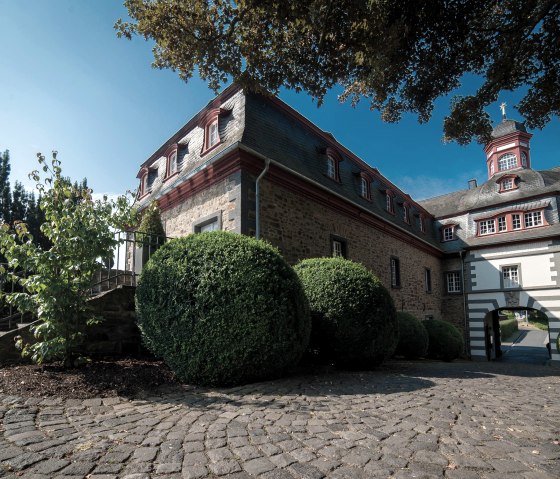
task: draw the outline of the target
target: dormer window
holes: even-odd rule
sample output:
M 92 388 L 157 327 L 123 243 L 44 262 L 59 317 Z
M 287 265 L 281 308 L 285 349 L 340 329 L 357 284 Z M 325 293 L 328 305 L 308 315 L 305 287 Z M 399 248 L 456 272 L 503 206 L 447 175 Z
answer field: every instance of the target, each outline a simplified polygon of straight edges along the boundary
M 403 206 L 403 221 L 408 224 L 410 224 L 410 207 L 408 203 L 404 203 Z
M 394 195 L 390 190 L 386 190 L 386 208 L 389 213 L 393 214 L 395 213 L 394 206 Z
M 176 143 L 168 148 L 166 155 L 166 170 L 165 179 L 170 177 L 178 172 L 178 148 Z
M 206 138 L 206 149 L 209 149 L 218 144 L 220 140 L 219 136 L 218 125 L 218 120 L 217 118 L 206 127 L 206 132 L 205 136 Z
M 499 191 L 500 193 L 514 190 L 518 188 L 517 183 L 516 185 L 516 180 L 519 176 L 512 174 L 508 174 L 503 176 L 496 181 L 499 186 Z
M 365 179 L 367 178 L 362 177 L 360 181 L 361 196 L 365 198 L 369 198 L 369 194 L 368 181 Z
M 419 228 L 422 233 L 425 233 L 425 217 L 422 213 L 419 217 Z
M 451 241 L 457 238 L 455 236 L 455 231 L 456 225 L 446 225 L 442 227 L 441 232 L 441 237 L 443 242 Z
M 169 175 L 171 175 L 177 172 L 177 152 L 173 152 L 175 153 L 172 153 L 170 158 L 169 159 Z
M 146 171 L 146 174 L 142 177 L 141 182 L 140 196 L 142 196 L 148 193 L 149 192 L 148 183 L 148 174 Z
M 490 220 L 485 220 L 479 221 L 478 226 L 479 235 L 485 235 L 494 234 L 496 231 L 495 220 L 493 219 L 488 219 Z
M 341 158 L 335 150 L 327 146 L 326 151 L 326 175 L 330 178 L 340 183 L 340 172 L 339 165 Z
M 512 169 L 516 167 L 517 167 L 517 159 L 515 154 L 511 153 L 509 153 L 502 155 L 498 160 L 498 165 L 499 171 L 502 171 Z
M 204 140 L 202 154 L 206 153 L 217 146 L 222 142 L 222 138 L 220 138 L 219 127 L 219 122 L 221 118 L 231 113 L 231 110 L 229 110 L 218 108 L 214 108 L 206 112 L 206 113 L 201 119 L 199 126 L 204 129 Z

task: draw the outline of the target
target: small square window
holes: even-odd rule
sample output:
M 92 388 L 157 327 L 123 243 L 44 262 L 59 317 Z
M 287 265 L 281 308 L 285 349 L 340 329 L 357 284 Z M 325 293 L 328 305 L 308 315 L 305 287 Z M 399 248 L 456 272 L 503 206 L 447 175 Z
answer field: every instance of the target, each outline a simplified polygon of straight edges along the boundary
M 513 178 L 506 178 L 501 181 L 501 190 L 504 191 L 510 190 L 514 189 L 515 184 Z
M 442 229 L 442 235 L 443 241 L 450 241 L 454 239 L 455 239 L 454 226 L 447 226 Z
M 390 262 L 391 285 L 392 288 L 398 288 L 401 286 L 400 265 L 400 260 L 395 257 L 391 257 Z
M 202 233 L 214 231 L 222 229 L 221 214 L 221 210 L 211 215 L 200 219 L 194 224 L 193 229 L 193 233 Z

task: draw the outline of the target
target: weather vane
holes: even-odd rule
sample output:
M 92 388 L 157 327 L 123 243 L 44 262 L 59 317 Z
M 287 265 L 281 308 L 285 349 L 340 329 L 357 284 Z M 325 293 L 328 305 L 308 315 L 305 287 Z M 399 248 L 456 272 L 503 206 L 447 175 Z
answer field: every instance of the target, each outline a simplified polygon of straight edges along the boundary
M 502 120 L 505 121 L 506 121 L 506 108 L 507 104 L 504 102 L 502 102 L 500 106 L 500 107 L 502 114 Z

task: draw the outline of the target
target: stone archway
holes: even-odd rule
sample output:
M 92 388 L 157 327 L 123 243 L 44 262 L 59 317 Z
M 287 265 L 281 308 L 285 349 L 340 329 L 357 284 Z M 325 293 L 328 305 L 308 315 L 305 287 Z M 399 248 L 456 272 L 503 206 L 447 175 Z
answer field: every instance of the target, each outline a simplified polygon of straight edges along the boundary
M 474 360 L 488 360 L 487 353 L 487 340 L 486 331 L 488 323 L 485 319 L 490 312 L 501 309 L 534 309 L 546 315 L 549 323 L 549 339 L 551 347 L 551 360 L 560 363 L 560 353 L 556 348 L 556 343 L 560 330 L 560 292 L 557 288 L 526 291 L 521 290 L 490 293 L 469 293 L 467 300 L 469 332 L 468 338 L 471 357 Z

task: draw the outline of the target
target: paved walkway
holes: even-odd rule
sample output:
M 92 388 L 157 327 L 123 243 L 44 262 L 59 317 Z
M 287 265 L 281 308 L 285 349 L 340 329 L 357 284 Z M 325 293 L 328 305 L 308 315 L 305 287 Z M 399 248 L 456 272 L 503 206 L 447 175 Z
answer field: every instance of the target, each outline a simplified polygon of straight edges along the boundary
M 22 399 L 0 395 L 0 478 L 53 478 L 130 479 L 229 477 L 233 478 L 262 477 L 268 479 L 299 478 L 500 478 L 560 478 L 560 372 L 559 368 L 514 364 L 455 362 L 397 362 L 368 373 L 336 373 L 301 376 L 218 391 L 187 387 L 133 400 L 120 398 L 63 401 L 55 398 Z
M 503 362 L 519 362 L 535 364 L 543 364 L 549 360 L 550 356 L 545 344 L 548 342 L 548 332 L 537 329 L 521 326 L 519 329 L 519 334 L 516 338 L 514 343 L 502 343 L 503 356 L 499 360 Z

